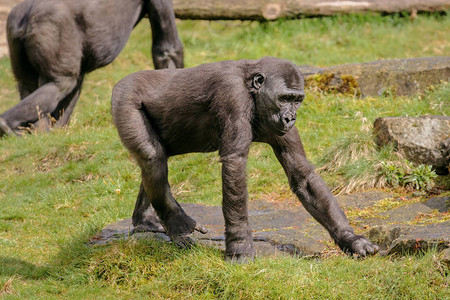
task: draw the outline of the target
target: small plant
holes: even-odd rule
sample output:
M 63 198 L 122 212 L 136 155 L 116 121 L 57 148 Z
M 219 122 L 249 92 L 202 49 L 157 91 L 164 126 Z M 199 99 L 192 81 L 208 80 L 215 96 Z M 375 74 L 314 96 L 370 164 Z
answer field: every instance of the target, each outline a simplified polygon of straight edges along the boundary
M 395 150 L 393 145 L 389 145 L 381 148 L 377 147 L 373 140 L 371 130 L 364 130 L 358 134 L 345 136 L 329 148 L 319 161 L 320 167 L 317 171 L 336 174 L 338 179 L 330 183 L 333 192 L 340 194 L 345 194 L 371 188 L 377 188 L 392 187 L 396 188 L 403 187 L 416 190 L 430 190 L 435 184 L 434 180 L 438 175 L 433 171 L 431 166 L 422 164 L 415 167 L 412 162 L 405 159 Z
M 391 87 L 383 88 L 379 93 L 379 95 L 383 97 L 388 98 L 395 96 L 397 92 L 395 86 L 389 86 Z
M 404 173 L 403 173 L 402 169 L 395 165 L 384 162 L 381 162 L 382 174 L 385 178 L 387 183 L 394 187 L 399 187 L 403 181 L 404 177 Z
M 412 185 L 415 189 L 422 190 L 427 190 L 433 187 L 434 185 L 434 180 L 437 176 L 437 174 L 433 171 L 431 166 L 422 164 L 412 170 L 412 174 L 406 175 L 404 179 L 405 184 L 408 185 Z
M 422 164 L 416 167 L 415 168 L 411 162 L 405 160 L 405 163 L 400 166 L 395 164 L 391 162 L 388 163 L 384 162 L 381 163 L 381 167 L 380 174 L 385 177 L 387 183 L 395 188 L 400 186 L 407 187 L 418 190 L 427 190 L 431 189 L 434 185 L 434 180 L 438 175 L 433 171 L 431 166 Z

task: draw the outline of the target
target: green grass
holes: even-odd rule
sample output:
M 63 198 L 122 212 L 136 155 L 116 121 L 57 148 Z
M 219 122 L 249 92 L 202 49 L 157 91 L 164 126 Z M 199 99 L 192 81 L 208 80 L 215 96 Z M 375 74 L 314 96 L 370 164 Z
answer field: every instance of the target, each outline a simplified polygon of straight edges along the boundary
M 145 21 L 136 28 L 123 52 L 112 64 L 88 75 L 70 125 L 67 129 L 44 134 L 7 138 L 0 141 L 0 297 L 8 299 L 103 298 L 107 299 L 149 297 L 158 298 L 384 298 L 444 299 L 449 297 L 447 271 L 432 252 L 422 255 L 397 258 L 382 257 L 354 260 L 339 256 L 317 260 L 286 258 L 273 259 L 261 258 L 248 265 L 231 265 L 225 262 L 220 251 L 202 247 L 183 252 L 169 245 L 151 241 L 119 242 L 105 246 L 88 247 L 85 242 L 105 225 L 131 215 L 140 180 L 138 168 L 120 142 L 110 116 L 110 91 L 118 80 L 136 70 L 151 69 L 149 27 Z M 179 21 L 178 28 L 185 47 L 185 61 L 187 68 L 201 63 L 229 59 L 254 58 L 269 55 L 292 59 L 295 63 L 323 66 L 384 59 L 444 55 L 450 56 L 450 17 L 420 15 L 415 21 L 395 16 L 384 17 L 367 15 L 280 21 L 268 23 L 217 21 Z M 343 135 L 351 137 L 366 131 L 377 117 L 431 114 L 450 115 L 450 86 L 442 85 L 421 96 L 403 97 L 358 98 L 307 91 L 307 97 L 299 112 L 298 126 L 308 155 L 314 163 L 319 164 L 326 150 L 340 141 Z M 221 202 L 220 166 L 216 153 L 183 155 L 170 160 L 170 180 L 175 195 L 180 202 L 195 202 L 217 205 Z M 267 145 L 256 144 L 252 147 L 248 167 L 250 199 L 264 198 L 291 197 L 283 171 Z M 19 101 L 8 59 L 3 57 L 0 61 L 0 111 L 4 111 Z M 326 172 L 321 174 L 332 187 L 343 178 L 341 174 Z

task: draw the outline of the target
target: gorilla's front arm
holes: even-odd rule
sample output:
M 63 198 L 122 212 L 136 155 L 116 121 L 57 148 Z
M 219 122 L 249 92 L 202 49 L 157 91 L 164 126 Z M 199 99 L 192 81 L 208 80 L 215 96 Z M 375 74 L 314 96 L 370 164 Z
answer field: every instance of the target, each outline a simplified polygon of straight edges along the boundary
M 350 254 L 357 253 L 364 256 L 365 255 L 374 253 L 379 249 L 363 237 L 355 234 L 344 213 L 338 204 L 335 198 L 323 180 L 314 170 L 314 168 L 306 158 L 304 150 L 297 130 L 294 126 L 286 135 L 279 137 L 275 137 L 270 143 L 276 156 L 283 167 L 288 178 L 291 189 L 297 196 L 309 213 L 322 225 L 327 229 L 330 235 L 343 251 Z
M 225 223 L 225 231 L 226 253 L 227 257 L 237 261 L 244 261 L 249 257 L 254 257 L 255 252 L 252 240 L 252 231 L 249 225 L 247 209 L 248 205 L 248 195 L 246 179 L 246 166 L 249 149 L 252 141 L 252 130 L 251 125 L 246 119 L 238 115 L 232 114 L 231 119 L 225 122 L 226 126 L 222 131 L 222 141 L 219 147 L 219 153 L 222 166 L 222 192 L 223 196 L 222 207 Z

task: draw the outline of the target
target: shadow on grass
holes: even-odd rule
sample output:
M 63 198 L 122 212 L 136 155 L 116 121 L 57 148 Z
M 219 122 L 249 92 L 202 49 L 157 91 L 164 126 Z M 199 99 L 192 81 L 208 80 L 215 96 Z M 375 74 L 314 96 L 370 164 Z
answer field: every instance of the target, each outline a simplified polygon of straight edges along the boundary
M 77 236 L 60 246 L 60 250 L 54 256 L 50 263 L 41 266 L 22 259 L 3 256 L 0 255 L 0 276 L 11 277 L 18 274 L 21 278 L 36 280 L 44 280 L 53 277 L 60 278 L 70 273 L 76 273 L 85 272 L 86 261 L 92 256 L 91 251 L 91 247 L 88 246 L 88 238 L 92 236 L 93 228 L 82 232 Z
M 49 277 L 51 267 L 45 266 L 38 266 L 29 262 L 20 259 L 0 256 L 0 276 L 11 277 L 15 275 L 19 275 L 24 278 L 31 279 L 40 279 Z
M 88 228 L 72 239 L 61 245 L 60 250 L 55 256 L 51 263 L 48 267 L 51 271 L 51 275 L 68 282 L 65 284 L 69 284 L 74 280 L 78 282 L 92 281 L 111 282 L 121 284 L 120 279 L 123 277 L 128 278 L 150 265 L 158 269 L 163 266 L 178 259 L 182 259 L 189 254 L 190 249 L 186 250 L 179 249 L 170 243 L 153 239 L 140 239 L 132 238 L 115 240 L 102 245 L 95 245 L 90 243 L 89 239 L 96 235 L 100 230 L 96 225 L 91 228 Z

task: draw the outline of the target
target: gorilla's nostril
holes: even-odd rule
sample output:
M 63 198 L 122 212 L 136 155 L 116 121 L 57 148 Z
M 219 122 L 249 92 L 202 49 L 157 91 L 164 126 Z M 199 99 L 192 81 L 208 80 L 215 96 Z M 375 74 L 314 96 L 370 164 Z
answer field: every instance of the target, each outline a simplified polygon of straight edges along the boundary
M 285 116 L 283 119 L 283 123 L 284 121 L 285 126 L 290 126 L 294 124 L 296 119 L 295 115 L 293 116 Z

